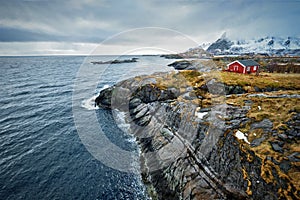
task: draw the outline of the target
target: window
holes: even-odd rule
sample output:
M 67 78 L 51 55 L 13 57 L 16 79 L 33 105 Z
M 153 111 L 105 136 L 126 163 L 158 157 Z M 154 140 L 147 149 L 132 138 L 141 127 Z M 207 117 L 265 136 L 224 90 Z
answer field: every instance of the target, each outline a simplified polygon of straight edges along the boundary
M 256 71 L 257 66 L 254 66 L 253 70 Z
M 250 71 L 250 67 L 248 65 L 247 70 L 248 73 Z

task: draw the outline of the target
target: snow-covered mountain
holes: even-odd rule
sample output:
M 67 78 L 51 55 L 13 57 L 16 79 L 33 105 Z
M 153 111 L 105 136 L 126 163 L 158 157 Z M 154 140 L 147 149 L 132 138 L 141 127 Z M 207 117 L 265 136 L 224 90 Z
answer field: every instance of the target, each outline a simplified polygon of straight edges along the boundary
M 200 44 L 199 48 L 203 48 L 209 52 L 215 55 L 226 54 L 249 54 L 249 53 L 274 55 L 300 55 L 300 38 L 292 37 L 283 38 L 279 37 L 265 37 L 256 39 L 244 40 L 232 40 L 227 37 L 224 33 L 218 40 L 211 44 L 206 48 Z

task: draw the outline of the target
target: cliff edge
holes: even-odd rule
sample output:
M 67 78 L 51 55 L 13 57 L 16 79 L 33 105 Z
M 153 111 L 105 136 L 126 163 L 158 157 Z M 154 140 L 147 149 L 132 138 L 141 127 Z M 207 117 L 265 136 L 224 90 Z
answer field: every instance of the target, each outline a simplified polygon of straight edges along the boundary
M 100 92 L 95 101 L 98 106 L 108 109 L 115 109 L 126 113 L 126 119 L 130 126 L 130 131 L 135 137 L 141 149 L 141 173 L 152 199 L 296 199 L 300 199 L 300 154 L 299 143 L 300 136 L 299 77 L 275 77 L 268 75 L 255 76 L 249 75 L 239 75 L 222 72 L 201 73 L 196 71 L 189 70 L 177 72 L 159 73 L 147 76 L 140 76 L 123 81 Z M 278 81 L 285 80 L 284 84 L 274 84 L 274 78 Z

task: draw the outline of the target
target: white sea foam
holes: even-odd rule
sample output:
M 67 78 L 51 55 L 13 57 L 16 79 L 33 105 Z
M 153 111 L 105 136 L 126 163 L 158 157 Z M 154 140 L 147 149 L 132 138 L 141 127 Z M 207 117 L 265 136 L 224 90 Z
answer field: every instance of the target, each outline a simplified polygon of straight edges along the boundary
M 124 112 L 122 112 L 118 110 L 113 110 L 113 113 L 114 119 L 119 128 L 125 132 L 126 133 L 130 134 L 130 125 L 126 120 L 126 113 Z
M 91 97 L 91 98 L 83 100 L 81 106 L 86 109 L 89 110 L 94 110 L 99 109 L 99 107 L 95 105 L 95 100 L 98 95 L 95 95 Z
M 126 139 L 126 141 L 130 142 L 131 143 L 136 143 L 136 140 L 134 136 L 131 137 Z
M 100 89 L 100 91 L 110 87 L 110 85 L 106 84 Z
M 106 84 L 107 85 L 105 85 L 101 88 L 100 89 L 98 93 L 97 94 L 97 95 L 95 95 L 91 97 L 88 99 L 83 100 L 81 104 L 82 107 L 88 110 L 95 110 L 99 109 L 99 107 L 95 105 L 95 100 L 97 97 L 99 92 L 102 90 L 106 89 L 106 88 L 110 87 L 110 86 Z

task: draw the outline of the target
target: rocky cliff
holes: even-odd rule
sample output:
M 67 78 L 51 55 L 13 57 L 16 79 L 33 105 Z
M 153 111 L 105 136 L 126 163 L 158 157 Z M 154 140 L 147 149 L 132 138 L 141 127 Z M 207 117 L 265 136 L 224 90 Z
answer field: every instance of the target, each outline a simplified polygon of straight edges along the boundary
M 161 73 L 148 76 L 141 76 L 126 80 L 102 91 L 96 99 L 96 104 L 102 107 L 126 112 L 126 119 L 141 149 L 141 170 L 143 178 L 153 199 L 294 199 L 300 199 L 300 171 L 299 127 L 300 117 L 298 87 L 282 96 L 278 93 L 272 93 L 273 99 L 267 95 L 260 96 L 246 86 L 221 82 L 217 77 L 193 71 L 180 71 L 182 72 Z M 285 101 L 285 108 L 280 107 Z M 265 89 L 255 87 L 261 91 Z M 249 91 L 255 94 L 248 95 Z

